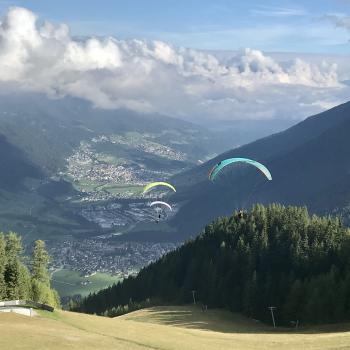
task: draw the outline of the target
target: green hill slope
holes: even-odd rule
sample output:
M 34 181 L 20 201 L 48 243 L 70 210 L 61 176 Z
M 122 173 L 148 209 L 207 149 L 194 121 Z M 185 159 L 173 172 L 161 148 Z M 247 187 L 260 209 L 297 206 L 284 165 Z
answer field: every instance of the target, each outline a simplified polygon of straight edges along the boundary
M 30 159 L 28 159 L 23 151 L 19 149 L 14 145 L 8 142 L 5 136 L 0 134 L 0 159 L 1 163 L 0 180 L 0 190 L 5 189 L 18 190 L 23 184 L 24 179 L 28 177 L 37 179 L 42 177 L 43 175 L 40 169 L 32 163 Z
M 240 216 L 236 213 L 228 217 L 223 217 L 206 226 L 202 234 L 142 269 L 136 277 L 129 277 L 116 285 L 85 298 L 77 307 L 78 311 L 112 316 L 121 314 L 124 305 L 134 309 L 157 302 L 178 304 L 191 302 L 192 298 L 191 290 L 195 290 L 197 300 L 211 308 L 222 308 L 270 323 L 270 316 L 266 310 L 271 305 L 277 307 L 280 324 L 289 325 L 291 321 L 297 320 L 301 323 L 330 323 L 350 320 L 350 306 L 348 302 L 348 296 L 350 292 L 350 275 L 349 264 L 350 230 L 342 225 L 339 219 L 309 215 L 306 208 L 256 205 L 251 211 Z
M 0 314 L 0 325 L 2 332 L 0 339 L 0 348 L 15 350 L 19 349 L 32 350 L 42 349 L 49 350 L 82 350 L 103 350 L 116 349 L 141 350 L 145 349 L 170 350 L 215 350 L 219 349 L 256 350 L 265 349 L 278 350 L 282 348 L 286 350 L 299 349 L 319 350 L 347 348 L 350 346 L 350 325 L 346 324 L 319 328 L 305 329 L 297 332 L 293 331 L 275 330 L 239 316 L 218 310 L 209 310 L 205 313 L 194 307 L 163 307 L 143 310 L 121 317 L 113 319 L 67 312 L 56 312 L 52 315 L 41 311 L 40 316 L 31 318 L 14 314 Z

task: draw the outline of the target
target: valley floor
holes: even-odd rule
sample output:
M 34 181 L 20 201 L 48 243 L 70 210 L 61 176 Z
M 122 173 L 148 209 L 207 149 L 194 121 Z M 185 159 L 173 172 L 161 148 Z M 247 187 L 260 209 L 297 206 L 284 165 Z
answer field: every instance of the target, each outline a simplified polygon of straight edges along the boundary
M 197 307 L 157 307 L 139 311 L 113 319 L 60 311 L 52 313 L 40 312 L 40 316 L 31 318 L 20 315 L 5 313 L 0 315 L 0 328 L 2 332 L 0 339 L 0 349 L 14 350 L 19 349 L 41 349 L 45 350 L 72 349 L 97 350 L 122 349 L 126 350 L 147 349 L 167 350 L 178 349 L 186 350 L 235 349 L 281 349 L 285 350 L 294 349 L 350 349 L 350 324 L 327 326 L 299 331 L 275 331 L 271 328 L 238 315 L 218 310 L 208 310 L 205 314 Z

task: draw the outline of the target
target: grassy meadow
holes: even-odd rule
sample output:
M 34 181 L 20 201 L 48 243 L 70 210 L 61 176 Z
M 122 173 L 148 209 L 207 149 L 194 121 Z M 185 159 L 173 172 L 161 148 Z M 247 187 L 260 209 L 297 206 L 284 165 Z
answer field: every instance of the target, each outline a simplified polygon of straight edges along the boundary
M 230 349 L 245 349 L 249 350 L 268 349 L 281 349 L 285 350 L 296 349 L 350 349 L 350 324 L 335 325 L 301 329 L 297 331 L 272 328 L 241 316 L 220 310 L 208 310 L 205 314 L 197 307 L 157 307 L 138 311 L 113 319 L 95 316 L 59 311 L 53 313 L 39 312 L 39 316 L 31 318 L 14 314 L 0 314 L 0 326 L 2 333 L 0 340 L 0 349 L 54 350 L 63 349 L 92 349 L 96 350 L 123 349 L 133 350 L 142 349 L 174 350 L 179 349 L 193 350 Z
M 56 289 L 61 297 L 70 296 L 77 294 L 81 294 L 82 296 L 86 296 L 90 293 L 103 289 L 113 284 L 118 282 L 121 278 L 117 276 L 113 276 L 109 274 L 103 273 L 97 273 L 91 276 L 87 277 L 82 276 L 78 271 L 73 271 L 65 269 L 61 269 L 53 273 L 51 279 L 51 284 L 54 289 Z M 88 280 L 90 283 L 84 285 Z

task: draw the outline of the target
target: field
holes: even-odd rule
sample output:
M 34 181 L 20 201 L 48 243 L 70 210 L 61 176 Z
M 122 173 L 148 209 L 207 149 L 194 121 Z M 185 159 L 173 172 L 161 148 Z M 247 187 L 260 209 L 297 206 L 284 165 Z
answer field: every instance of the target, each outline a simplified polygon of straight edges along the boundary
M 83 179 L 85 180 L 77 180 L 72 183 L 76 190 L 81 191 L 91 192 L 98 191 L 102 191 L 107 192 L 114 195 L 119 195 L 123 196 L 124 195 L 129 194 L 129 196 L 134 195 L 141 195 L 143 188 L 143 186 L 139 185 L 122 184 L 104 183 L 99 181 L 95 181 L 89 180 Z
M 113 276 L 109 274 L 103 273 L 96 273 L 95 275 L 88 277 L 81 276 L 79 272 L 63 269 L 57 271 L 53 273 L 51 282 L 52 286 L 56 289 L 61 297 L 67 296 L 71 296 L 76 294 L 80 294 L 84 296 L 88 295 L 89 293 L 103 289 L 119 281 L 121 278 L 117 276 Z M 86 284 L 84 285 L 87 281 L 91 281 Z
M 108 185 L 101 186 L 99 189 L 107 192 L 114 195 L 119 195 L 128 194 L 139 195 L 141 194 L 143 190 L 143 186 L 138 185 L 118 184 L 106 184 Z
M 290 330 L 276 330 L 240 316 L 219 310 L 208 310 L 205 314 L 195 307 L 158 307 L 139 311 L 120 317 L 111 319 L 95 316 L 58 311 L 52 313 L 40 312 L 40 316 L 32 318 L 13 314 L 0 314 L 0 326 L 2 333 L 0 340 L 0 349 L 24 349 L 28 350 L 41 349 L 49 350 L 74 349 L 94 350 L 125 349 L 131 350 L 146 349 L 170 350 L 181 349 L 191 350 L 232 349 L 245 349 L 250 350 L 269 349 L 273 350 L 281 349 L 285 350 L 298 349 L 350 349 L 350 324 L 328 326 L 304 329 L 297 332 Z

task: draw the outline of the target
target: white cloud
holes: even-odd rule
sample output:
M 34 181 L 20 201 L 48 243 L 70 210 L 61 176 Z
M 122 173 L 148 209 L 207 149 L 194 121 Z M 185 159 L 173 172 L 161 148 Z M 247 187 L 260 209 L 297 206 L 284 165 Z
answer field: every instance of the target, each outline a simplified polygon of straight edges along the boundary
M 306 13 L 306 11 L 302 9 L 298 8 L 275 7 L 272 6 L 261 6 L 251 11 L 252 14 L 265 16 L 272 17 L 281 17 L 300 16 L 304 16 Z
M 161 41 L 148 42 L 140 40 L 123 41 L 110 37 L 101 39 L 91 38 L 84 41 L 73 39 L 66 24 L 56 25 L 46 22 L 39 24 L 35 14 L 23 8 L 15 7 L 10 9 L 0 24 L 0 82 L 26 90 L 45 92 L 51 96 L 71 95 L 89 100 L 97 107 L 106 108 L 127 108 L 141 112 L 156 112 L 193 120 L 213 118 L 222 119 L 265 118 L 293 118 L 297 119 L 322 110 L 326 107 L 345 100 L 349 94 L 349 88 L 341 84 L 336 65 L 327 63 L 313 64 L 298 58 L 291 62 L 283 64 L 257 50 L 245 49 L 224 62 L 213 55 L 199 51 L 183 48 L 175 48 Z

